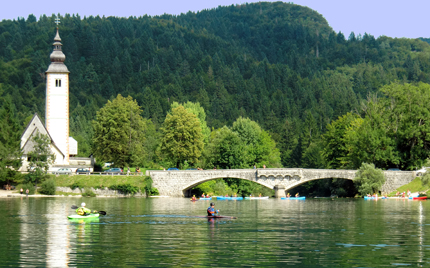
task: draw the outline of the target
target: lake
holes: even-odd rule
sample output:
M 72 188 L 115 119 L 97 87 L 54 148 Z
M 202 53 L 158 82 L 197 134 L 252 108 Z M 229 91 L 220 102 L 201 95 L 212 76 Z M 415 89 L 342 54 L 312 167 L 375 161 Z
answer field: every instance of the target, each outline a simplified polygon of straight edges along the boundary
M 0 237 L 0 266 L 23 267 L 58 267 L 75 266 L 172 267 L 184 266 L 193 267 L 235 267 L 239 266 L 272 267 L 294 266 L 299 267 L 385 267 L 402 266 L 425 267 L 430 265 L 430 243 L 426 234 L 430 232 L 430 223 L 425 219 L 430 212 L 430 201 L 389 200 L 367 201 L 360 199 L 309 199 L 304 201 L 276 200 L 214 201 L 221 214 L 238 217 L 237 219 L 217 219 L 212 221 L 194 216 L 204 216 L 210 201 L 191 202 L 185 198 L 80 198 L 75 197 L 53 198 L 0 198 L 0 229 L 3 233 Z M 75 213 L 70 207 L 86 201 L 88 208 L 107 211 L 107 215 L 95 220 L 73 221 L 67 219 L 67 215 Z

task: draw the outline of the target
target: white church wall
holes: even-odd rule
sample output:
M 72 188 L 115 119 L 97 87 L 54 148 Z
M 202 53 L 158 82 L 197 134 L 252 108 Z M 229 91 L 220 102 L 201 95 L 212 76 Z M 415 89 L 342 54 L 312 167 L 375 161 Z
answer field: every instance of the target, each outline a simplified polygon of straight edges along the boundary
M 73 137 L 69 137 L 69 154 L 72 155 L 77 155 L 78 153 L 78 143 Z

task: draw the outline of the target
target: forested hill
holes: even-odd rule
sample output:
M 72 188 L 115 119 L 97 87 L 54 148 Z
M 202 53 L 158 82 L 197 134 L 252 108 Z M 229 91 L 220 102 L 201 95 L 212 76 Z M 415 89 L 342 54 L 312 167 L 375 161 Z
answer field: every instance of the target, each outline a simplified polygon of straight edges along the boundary
M 81 156 L 89 154 L 92 133 L 91 122 L 97 110 L 119 94 L 133 96 L 143 108 L 143 116 L 151 119 L 158 128 L 163 121 L 172 102 L 199 102 L 206 111 L 208 126 L 215 129 L 232 123 L 240 116 L 249 117 L 271 133 L 281 152 L 282 164 L 287 167 L 319 167 L 319 159 L 314 159 L 315 141 L 319 140 L 328 123 L 349 112 L 357 109 L 361 100 L 384 85 L 396 80 L 407 82 L 430 82 L 430 45 L 422 40 L 381 38 L 376 39 L 370 35 L 358 36 L 333 32 L 322 15 L 308 8 L 288 3 L 257 3 L 223 7 L 175 16 L 168 15 L 121 18 L 82 17 L 67 14 L 61 18 L 59 29 L 70 77 L 70 117 L 71 133 L 78 141 Z M 48 66 L 55 30 L 54 16 L 43 16 L 38 19 L 31 15 L 27 19 L 5 20 L 0 23 L 0 105 L 9 95 L 15 105 L 18 118 L 23 124 L 35 111 L 44 117 L 45 95 L 45 72 Z

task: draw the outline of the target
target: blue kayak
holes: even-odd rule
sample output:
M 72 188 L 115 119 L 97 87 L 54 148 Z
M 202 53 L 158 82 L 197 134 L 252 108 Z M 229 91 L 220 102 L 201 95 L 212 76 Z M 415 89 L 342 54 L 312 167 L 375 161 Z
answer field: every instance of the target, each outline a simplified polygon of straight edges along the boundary
M 212 200 L 212 197 L 202 198 L 204 197 L 198 199 L 201 200 Z
M 306 197 L 302 196 L 304 197 L 288 197 L 290 198 L 286 197 L 282 197 L 281 200 L 305 200 Z
M 217 196 L 217 198 L 216 196 L 217 200 L 243 200 L 243 197 L 229 197 Z

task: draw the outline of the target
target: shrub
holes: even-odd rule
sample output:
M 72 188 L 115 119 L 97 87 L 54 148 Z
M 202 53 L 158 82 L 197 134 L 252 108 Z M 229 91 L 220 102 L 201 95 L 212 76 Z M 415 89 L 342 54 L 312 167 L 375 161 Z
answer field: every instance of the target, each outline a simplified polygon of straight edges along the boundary
M 96 197 L 96 195 L 90 188 L 86 187 L 85 186 L 84 191 L 82 194 L 83 197 Z
M 363 163 L 357 172 L 354 180 L 354 184 L 356 184 L 358 192 L 362 195 L 377 193 L 382 186 L 385 181 L 385 177 L 382 170 L 375 168 L 374 164 Z
M 27 184 L 23 184 L 22 187 L 24 191 L 25 194 L 27 188 L 28 190 L 29 188 L 29 194 L 33 195 L 34 193 L 35 195 L 35 186 L 31 183 L 25 183 Z
M 131 194 L 133 195 L 139 192 L 139 188 L 135 186 L 133 186 L 129 184 L 122 184 L 118 185 L 113 185 L 109 186 L 109 189 L 113 190 L 117 190 L 124 194 Z
M 69 187 L 73 190 L 77 188 L 81 188 L 80 189 L 84 188 L 80 183 L 76 182 L 75 182 Z
M 55 195 L 56 191 L 55 179 L 49 179 L 47 180 L 46 180 L 42 183 L 39 191 L 41 194 L 50 195 Z

